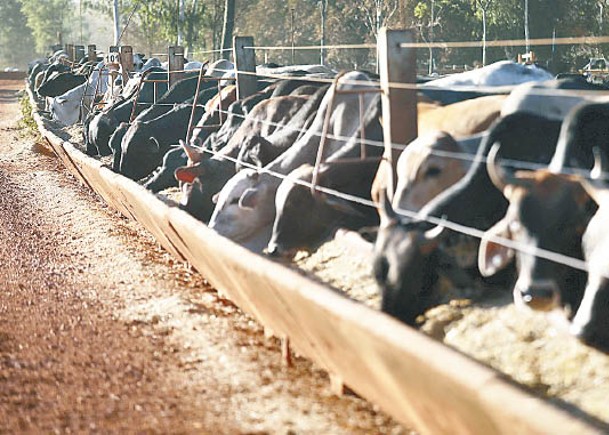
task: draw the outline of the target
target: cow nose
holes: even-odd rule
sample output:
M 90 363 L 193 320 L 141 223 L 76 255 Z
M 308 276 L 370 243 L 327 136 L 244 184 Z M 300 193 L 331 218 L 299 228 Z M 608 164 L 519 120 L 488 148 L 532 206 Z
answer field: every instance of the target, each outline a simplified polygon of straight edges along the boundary
M 558 304 L 559 295 L 558 290 L 553 283 L 536 283 L 523 288 L 517 289 L 518 295 L 523 303 L 530 308 L 537 311 L 550 311 L 555 308 Z

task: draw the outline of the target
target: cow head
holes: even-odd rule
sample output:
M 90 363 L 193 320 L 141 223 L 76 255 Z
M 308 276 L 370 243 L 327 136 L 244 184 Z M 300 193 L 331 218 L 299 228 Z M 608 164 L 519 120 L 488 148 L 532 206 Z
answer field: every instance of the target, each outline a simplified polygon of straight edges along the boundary
M 434 298 L 433 289 L 438 276 L 436 269 L 437 261 L 435 253 L 442 239 L 442 227 L 430 228 L 422 223 L 403 223 L 392 208 L 384 190 L 381 190 L 379 209 L 380 225 L 374 248 L 373 269 L 375 279 L 381 291 L 381 305 L 382 311 L 395 317 L 406 323 L 413 325 L 417 317 L 433 305 Z
M 260 174 L 256 171 L 249 169 L 244 169 L 228 180 L 220 192 L 215 197 L 216 206 L 210 220 L 209 227 L 221 234 L 235 241 L 243 242 L 256 235 L 259 230 L 268 226 L 272 223 L 275 213 L 273 205 L 273 199 L 278 180 L 267 174 Z
M 462 153 L 461 148 L 448 133 L 437 131 L 427 135 L 421 136 L 407 146 L 401 154 L 397 163 L 398 180 L 395 195 L 393 199 L 393 205 L 404 210 L 419 210 L 431 199 L 436 196 L 465 175 L 468 165 L 464 161 L 438 154 L 436 153 Z
M 159 165 L 166 150 L 159 142 L 148 130 L 150 123 L 144 122 L 134 121 L 127 131 L 121 142 L 121 155 L 119 172 L 129 178 L 134 180 L 138 180 L 148 175 Z
M 282 181 L 275 196 L 275 206 L 276 214 L 271 239 L 266 251 L 271 255 L 292 256 L 299 249 L 312 250 L 316 248 L 341 227 L 353 230 L 357 230 L 364 226 L 378 225 L 378 218 L 373 208 L 367 207 L 319 190 L 313 192 L 310 187 L 313 176 L 313 166 L 305 164 L 291 172 L 287 178 Z M 370 185 L 378 167 L 378 160 L 333 161 L 320 165 L 317 178 L 317 185 L 325 188 L 361 198 L 369 199 Z
M 580 303 L 586 278 L 584 272 L 536 255 L 531 250 L 542 249 L 578 259 L 583 259 L 581 240 L 587 224 L 596 209 L 596 205 L 577 180 L 569 176 L 553 174 L 547 171 L 519 171 L 514 174 L 507 174 L 494 162 L 499 148 L 496 144 L 488 155 L 487 168 L 490 178 L 510 203 L 505 217 L 485 233 L 479 249 L 479 268 L 483 276 L 490 276 L 504 267 L 515 257 L 518 271 L 518 278 L 514 288 L 514 299 L 517 304 L 524 304 L 535 310 L 548 311 L 563 305 L 575 311 Z M 501 244 L 497 237 L 513 241 L 526 249 L 515 251 Z

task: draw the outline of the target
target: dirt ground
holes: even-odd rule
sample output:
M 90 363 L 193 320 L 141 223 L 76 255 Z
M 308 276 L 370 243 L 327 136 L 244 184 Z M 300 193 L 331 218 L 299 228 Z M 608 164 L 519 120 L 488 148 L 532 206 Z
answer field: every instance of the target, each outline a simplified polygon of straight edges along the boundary
M 62 166 L 17 125 L 20 117 L 17 91 L 23 87 L 22 81 L 0 81 L 0 433 L 70 433 L 74 432 L 167 433 L 409 433 L 367 401 L 353 396 L 338 398 L 330 393 L 327 374 L 301 359 L 296 359 L 292 368 L 283 366 L 277 341 L 265 338 L 261 327 L 210 288 L 205 279 L 168 255 L 142 228 L 111 210 L 69 176 Z

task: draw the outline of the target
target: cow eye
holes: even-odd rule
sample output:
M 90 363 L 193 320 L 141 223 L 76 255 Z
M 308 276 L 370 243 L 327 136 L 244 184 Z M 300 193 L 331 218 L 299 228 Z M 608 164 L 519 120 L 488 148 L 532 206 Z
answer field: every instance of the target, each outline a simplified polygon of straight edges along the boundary
M 426 177 L 424 178 L 435 177 L 439 176 L 441 172 L 439 168 L 435 167 L 431 167 L 427 169 L 424 176 Z

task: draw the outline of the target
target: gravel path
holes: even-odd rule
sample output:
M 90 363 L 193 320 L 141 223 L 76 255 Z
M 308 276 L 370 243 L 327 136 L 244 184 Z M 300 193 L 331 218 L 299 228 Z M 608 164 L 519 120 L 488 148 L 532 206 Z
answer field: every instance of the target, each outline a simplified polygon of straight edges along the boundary
M 76 182 L 46 150 L 17 125 L 20 118 L 17 91 L 24 85 L 18 81 L 0 81 L 0 433 L 32 432 L 270 433 L 408 433 L 372 405 L 354 396 L 338 398 L 330 393 L 327 375 L 298 357 L 292 368 L 283 367 L 277 341 L 265 338 L 261 327 L 216 293 L 201 276 L 192 272 L 188 266 L 172 259 L 140 226 L 119 216 Z

